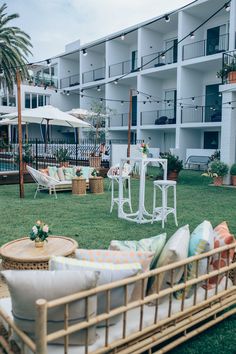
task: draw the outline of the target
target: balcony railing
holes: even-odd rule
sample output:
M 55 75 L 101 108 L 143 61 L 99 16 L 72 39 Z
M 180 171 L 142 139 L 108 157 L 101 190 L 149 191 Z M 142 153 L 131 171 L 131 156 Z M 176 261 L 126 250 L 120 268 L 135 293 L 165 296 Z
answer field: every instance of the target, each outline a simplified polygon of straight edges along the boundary
M 75 86 L 80 84 L 80 76 L 81 75 L 77 74 L 75 75 L 74 75 L 67 77 L 61 79 L 60 82 L 60 88 L 63 88 Z
M 132 61 L 128 60 L 129 61 L 124 61 L 119 63 L 113 64 L 109 66 L 109 77 L 112 77 L 126 74 L 132 72 L 136 71 L 137 67 L 137 60 Z
M 198 106 L 194 107 L 183 107 L 181 110 L 181 123 L 194 123 L 205 122 L 203 123 L 210 122 L 221 122 L 222 115 L 221 112 L 221 107 L 217 108 L 217 109 L 212 107 L 206 106 L 207 107 L 201 106 Z
M 57 78 L 52 76 L 53 77 L 47 77 L 37 76 L 32 80 L 28 81 L 29 84 L 33 84 L 37 86 L 47 86 L 55 88 L 58 88 L 58 80 Z
M 162 54 L 164 52 L 158 52 L 147 55 L 142 57 L 141 60 L 141 65 L 145 67 L 142 68 L 145 69 L 162 66 L 167 64 L 171 64 L 177 62 L 177 57 L 178 56 L 174 55 L 174 50 L 172 49 L 168 51 L 167 51 L 163 57 Z
M 182 51 L 183 49 L 182 56 L 182 60 L 185 60 L 199 57 L 209 55 L 220 53 L 228 50 L 229 46 L 229 34 L 220 35 L 220 36 L 214 40 L 203 40 L 188 44 L 183 46 Z
M 86 72 L 85 71 L 82 75 L 82 82 L 85 83 L 86 83 L 99 80 L 105 79 L 105 67 L 101 67 L 101 68 L 96 69 Z
M 108 127 L 121 127 L 128 126 L 128 113 L 123 113 L 119 114 L 116 114 L 109 118 L 108 123 Z
M 176 122 L 175 110 L 173 109 L 163 109 L 165 110 L 149 111 L 145 111 L 141 112 L 141 118 L 140 122 L 141 126 L 146 125 L 156 125 L 171 124 L 175 124 Z
M 234 50 L 223 54 L 222 70 L 219 71 L 218 76 L 222 78 L 222 84 L 236 83 L 236 50 Z

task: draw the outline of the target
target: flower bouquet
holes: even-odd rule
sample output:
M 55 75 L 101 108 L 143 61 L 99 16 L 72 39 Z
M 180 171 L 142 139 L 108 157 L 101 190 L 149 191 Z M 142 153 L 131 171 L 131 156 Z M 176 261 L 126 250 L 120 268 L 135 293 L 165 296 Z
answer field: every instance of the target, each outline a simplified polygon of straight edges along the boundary
M 83 175 L 82 168 L 78 168 L 76 171 L 76 176 L 79 178 L 83 177 Z
M 144 143 L 143 142 L 140 146 L 140 150 L 142 154 L 142 155 L 146 157 L 149 151 L 149 147 L 148 144 Z
M 34 226 L 33 226 L 31 231 L 30 234 L 30 240 L 35 241 L 35 246 L 38 247 L 43 247 L 44 241 L 47 241 L 47 237 L 48 237 L 50 232 L 49 227 L 48 225 L 39 220 L 38 220 Z
M 92 173 L 91 171 L 91 176 L 94 177 L 98 177 L 99 175 L 99 171 L 95 169 L 93 169 Z

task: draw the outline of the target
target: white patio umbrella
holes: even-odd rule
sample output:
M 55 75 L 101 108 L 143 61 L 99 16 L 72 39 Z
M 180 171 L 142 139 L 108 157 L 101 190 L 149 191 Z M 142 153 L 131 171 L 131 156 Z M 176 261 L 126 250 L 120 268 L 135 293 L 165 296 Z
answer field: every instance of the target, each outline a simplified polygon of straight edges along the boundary
M 22 123 L 29 123 L 57 125 L 71 127 L 75 128 L 84 127 L 91 127 L 90 123 L 85 122 L 78 118 L 74 117 L 67 113 L 62 111 L 55 107 L 50 105 L 44 106 L 32 109 L 27 109 L 22 111 Z M 18 112 L 13 112 L 0 117 L 7 119 L 1 119 L 0 124 L 3 125 L 14 124 L 18 118 Z

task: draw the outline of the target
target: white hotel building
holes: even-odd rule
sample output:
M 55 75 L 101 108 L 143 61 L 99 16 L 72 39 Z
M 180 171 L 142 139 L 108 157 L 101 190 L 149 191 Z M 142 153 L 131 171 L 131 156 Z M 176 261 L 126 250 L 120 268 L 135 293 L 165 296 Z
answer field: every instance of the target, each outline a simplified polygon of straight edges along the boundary
M 58 92 L 55 92 L 55 87 L 40 88 L 40 94 L 48 95 L 50 103 L 65 111 L 77 107 L 90 109 L 94 99 L 102 100 L 112 111 L 107 127 L 109 139 L 127 140 L 128 128 L 129 94 L 132 88 L 132 112 L 131 141 L 144 140 L 153 148 L 159 148 L 163 153 L 171 148 L 184 160 L 190 155 L 208 155 L 217 149 L 221 149 L 221 159 L 230 164 L 236 161 L 236 107 L 236 88 L 236 84 L 222 84 L 222 80 L 216 77 L 216 73 L 222 69 L 222 53 L 236 54 L 236 0 L 231 0 L 229 12 L 224 7 L 226 0 L 200 0 L 171 14 L 167 23 L 164 18 L 155 18 L 93 42 L 80 46 L 79 41 L 68 45 L 65 52 L 52 62 L 53 73 L 45 73 L 57 80 Z M 25 85 L 23 89 L 22 101 L 23 107 L 32 107 L 32 94 L 39 94 L 39 87 Z M 55 128 L 55 133 L 59 137 L 73 133 Z M 206 20 L 222 7 L 221 11 L 207 21 Z M 113 83 L 116 78 L 120 78 L 117 84 Z M 33 106 L 39 104 L 38 97 Z

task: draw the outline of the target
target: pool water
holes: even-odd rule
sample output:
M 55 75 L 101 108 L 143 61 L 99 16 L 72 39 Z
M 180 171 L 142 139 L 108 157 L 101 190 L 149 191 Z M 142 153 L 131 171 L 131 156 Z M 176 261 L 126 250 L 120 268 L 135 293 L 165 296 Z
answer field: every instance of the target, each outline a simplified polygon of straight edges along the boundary
M 2 161 L 0 158 L 0 172 L 5 171 L 3 172 L 8 171 L 17 171 L 18 169 L 18 165 L 12 161 Z

